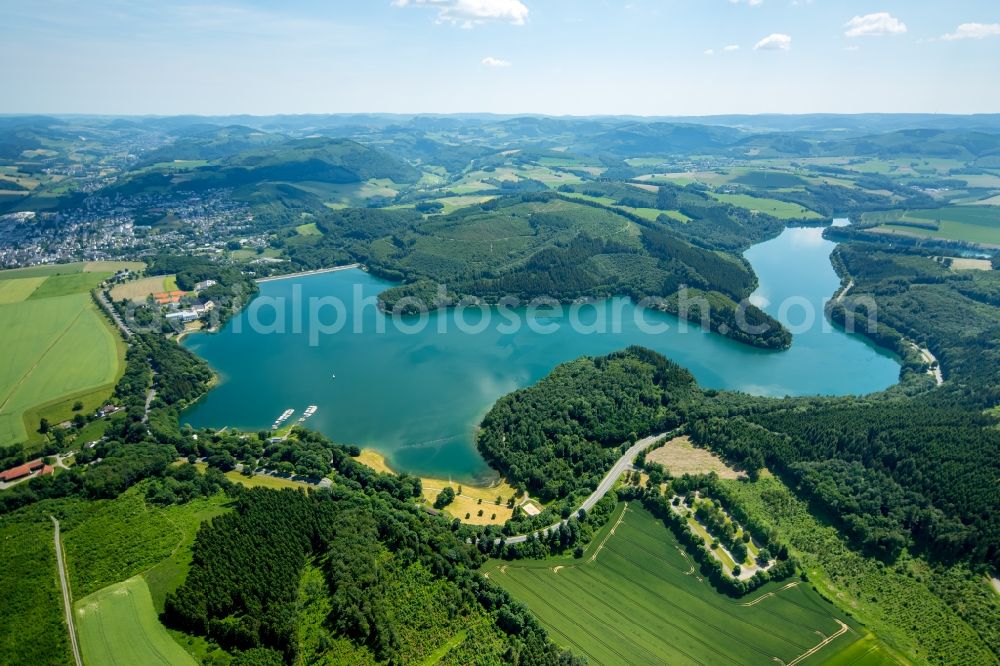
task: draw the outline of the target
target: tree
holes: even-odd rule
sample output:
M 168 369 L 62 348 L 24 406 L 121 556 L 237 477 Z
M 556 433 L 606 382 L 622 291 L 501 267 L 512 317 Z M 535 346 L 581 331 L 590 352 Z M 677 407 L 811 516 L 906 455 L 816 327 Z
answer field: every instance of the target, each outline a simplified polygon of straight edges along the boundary
M 74 411 L 81 411 L 83 408 L 83 402 L 79 400 L 75 401 L 72 407 L 73 412 Z
M 737 564 L 733 568 L 732 573 L 733 578 L 737 578 L 741 575 L 742 571 L 741 566 Z
M 435 509 L 441 510 L 453 502 L 455 498 L 455 492 L 450 486 L 443 489 L 437 496 L 433 505 Z
M 41 434 L 47 434 L 50 430 L 50 424 L 47 418 L 42 417 L 40 420 L 38 431 Z
M 757 561 L 759 565 L 763 567 L 767 565 L 773 558 L 770 551 L 766 548 L 762 548 L 759 552 L 757 557 Z

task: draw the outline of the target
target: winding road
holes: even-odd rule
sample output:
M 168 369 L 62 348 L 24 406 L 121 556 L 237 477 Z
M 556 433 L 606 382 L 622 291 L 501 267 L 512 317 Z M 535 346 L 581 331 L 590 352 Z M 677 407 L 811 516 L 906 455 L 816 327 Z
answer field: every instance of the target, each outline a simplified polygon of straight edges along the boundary
M 581 509 L 588 512 L 613 488 L 618 479 L 631 465 L 638 454 L 661 438 L 670 437 L 679 431 L 655 435 L 639 440 L 628 449 L 617 461 L 605 476 L 592 494 L 585 500 L 574 514 L 578 514 Z M 526 542 L 530 536 L 530 534 L 495 539 L 495 543 L 505 542 L 509 544 Z M 532 533 L 538 536 L 543 536 L 565 524 L 568 520 L 563 520 Z
M 73 654 L 76 666 L 82 666 L 82 660 L 75 629 L 71 597 L 63 557 L 60 535 L 60 523 L 54 516 L 49 515 L 54 525 L 54 542 L 57 564 L 65 612 L 65 616 Z

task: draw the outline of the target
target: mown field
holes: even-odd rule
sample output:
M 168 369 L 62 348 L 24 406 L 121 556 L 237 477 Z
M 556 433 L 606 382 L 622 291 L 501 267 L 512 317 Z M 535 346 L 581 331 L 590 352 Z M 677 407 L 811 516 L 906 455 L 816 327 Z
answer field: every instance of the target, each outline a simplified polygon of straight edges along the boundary
M 153 294 L 177 290 L 176 276 L 172 275 L 165 276 L 159 275 L 141 278 L 116 285 L 111 289 L 111 296 L 113 300 L 118 301 L 123 299 L 141 302 L 145 301 L 148 296 Z
M 529 606 L 551 633 L 554 640 L 587 656 L 591 664 L 667 663 L 672 664 L 796 664 L 808 658 L 810 663 L 888 664 L 892 662 L 867 632 L 805 584 L 795 580 L 769 584 L 743 599 L 734 600 L 713 590 L 664 524 L 633 502 L 620 507 L 581 559 L 552 559 L 544 561 L 492 562 L 486 568 L 490 578 Z
M 89 291 L 110 274 L 101 264 L 78 264 L 48 266 L 0 272 L 0 343 L 4 353 L 0 361 L 0 441 L 9 443 L 37 438 L 35 431 L 39 415 L 55 420 L 71 416 L 70 403 L 81 400 L 86 411 L 94 409 L 107 398 L 123 366 L 124 345 L 92 300 Z
M 88 666 L 131 666 L 139 664 L 161 664 L 173 666 L 195 665 L 195 661 L 169 634 L 158 619 L 146 581 L 141 575 L 103 589 L 76 603 L 75 616 L 83 659 Z

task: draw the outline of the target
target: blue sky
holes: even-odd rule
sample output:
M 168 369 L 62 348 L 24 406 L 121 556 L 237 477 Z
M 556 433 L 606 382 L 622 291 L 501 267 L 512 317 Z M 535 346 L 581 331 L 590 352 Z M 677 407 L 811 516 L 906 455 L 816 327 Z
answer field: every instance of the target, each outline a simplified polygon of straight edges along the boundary
M 0 112 L 171 114 L 390 112 L 462 112 L 666 115 L 781 112 L 1000 112 L 1000 2 L 996 0 L 889 0 L 878 2 L 831 0 L 289 0 L 278 2 L 215 0 L 205 2 L 134 0 L 0 0 Z

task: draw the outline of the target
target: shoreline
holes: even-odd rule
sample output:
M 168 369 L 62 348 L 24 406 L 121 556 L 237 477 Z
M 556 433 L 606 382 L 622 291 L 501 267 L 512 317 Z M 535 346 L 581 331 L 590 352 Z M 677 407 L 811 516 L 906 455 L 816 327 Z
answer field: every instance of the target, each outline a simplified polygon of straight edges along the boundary
M 513 510 L 507 506 L 507 501 L 512 495 L 516 496 L 515 505 L 521 505 L 526 499 L 527 495 L 517 495 L 516 490 L 504 479 L 500 477 L 489 485 L 468 483 L 447 479 L 411 474 L 421 481 L 423 506 L 429 506 L 433 504 L 438 493 L 446 487 L 450 487 L 454 490 L 461 490 L 461 494 L 457 494 L 454 501 L 442 510 L 446 514 L 466 524 L 477 525 L 501 525 L 512 517 Z M 364 448 L 354 460 L 378 472 L 399 475 L 396 471 L 390 468 L 384 455 L 371 448 Z M 497 495 L 502 498 L 500 504 L 496 503 Z
M 295 278 L 340 271 L 362 268 L 362 264 L 358 263 L 351 264 L 288 274 L 261 278 L 254 280 L 257 284 Z

